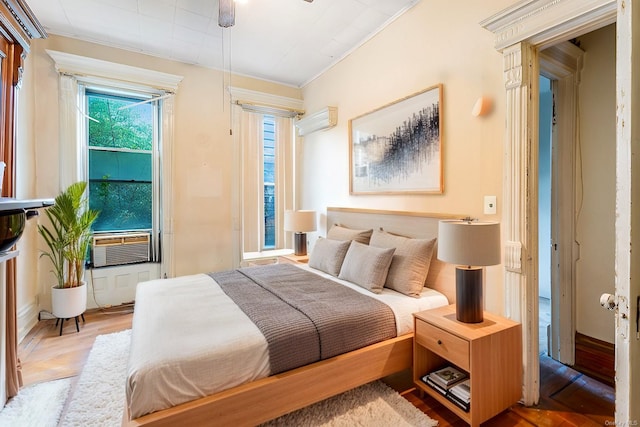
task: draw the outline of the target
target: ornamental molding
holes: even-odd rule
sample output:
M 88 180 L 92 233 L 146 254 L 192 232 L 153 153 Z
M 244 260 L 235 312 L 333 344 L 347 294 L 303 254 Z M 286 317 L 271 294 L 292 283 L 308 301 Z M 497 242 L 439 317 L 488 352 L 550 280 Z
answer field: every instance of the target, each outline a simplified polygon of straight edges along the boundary
M 25 50 L 29 49 L 30 40 L 37 38 L 47 38 L 47 33 L 28 6 L 25 0 L 2 0 L 0 7 L 0 23 Z
M 482 27 L 494 33 L 495 37 L 495 48 L 499 51 L 520 42 L 526 41 L 541 48 L 548 46 L 562 40 L 574 37 L 577 29 L 583 34 L 616 22 L 617 0 L 523 0 L 480 22 Z
M 63 52 L 46 49 L 46 53 L 52 58 L 55 63 L 56 70 L 61 74 L 68 74 L 74 76 L 84 76 L 115 80 L 147 86 L 172 92 L 177 92 L 178 84 L 182 81 L 183 76 L 177 75 L 131 66 Z
M 509 49 L 511 50 L 503 53 L 505 83 L 507 90 L 521 86 L 523 82 L 523 76 L 522 51 L 519 46 L 517 46 Z
M 523 270 L 522 262 L 523 246 L 521 242 L 517 241 L 507 241 L 505 247 L 505 266 L 506 270 L 512 272 L 522 274 Z
M 228 91 L 231 97 L 232 102 L 239 104 L 250 104 L 294 111 L 304 112 L 304 104 L 303 100 L 273 94 L 264 92 L 256 91 L 239 87 L 229 86 Z

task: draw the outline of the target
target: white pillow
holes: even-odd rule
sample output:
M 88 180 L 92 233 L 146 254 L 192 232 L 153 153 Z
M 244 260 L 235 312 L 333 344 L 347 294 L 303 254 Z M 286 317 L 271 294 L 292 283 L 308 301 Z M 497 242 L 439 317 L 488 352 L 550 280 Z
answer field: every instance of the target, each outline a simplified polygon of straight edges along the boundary
M 374 293 L 381 293 L 382 289 L 384 285 L 395 248 L 381 248 L 365 245 L 356 241 L 352 241 L 345 257 L 338 277 L 358 285 Z
M 372 233 L 373 229 L 364 230 L 352 229 L 338 225 L 333 225 L 327 234 L 327 239 L 341 240 L 345 240 L 349 241 L 354 240 L 364 244 L 368 244 Z
M 395 290 L 409 296 L 415 297 L 419 297 L 426 280 L 428 274 L 432 256 L 435 247 L 436 239 L 415 239 L 397 235 L 382 231 L 375 230 L 370 241 L 370 245 L 374 247 L 389 248 L 395 248 L 395 250 L 385 283 L 385 287 Z
M 309 266 L 335 276 L 339 274 L 344 259 L 350 244 L 350 241 L 344 241 L 320 238 L 316 242 L 309 258 Z

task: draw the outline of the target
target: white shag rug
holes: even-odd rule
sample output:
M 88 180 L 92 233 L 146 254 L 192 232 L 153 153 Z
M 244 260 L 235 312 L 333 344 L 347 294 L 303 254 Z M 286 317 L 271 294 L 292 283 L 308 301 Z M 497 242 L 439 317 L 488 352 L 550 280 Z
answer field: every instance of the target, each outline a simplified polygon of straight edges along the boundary
M 0 426 L 17 427 L 56 427 L 68 396 L 71 385 L 71 377 L 58 380 L 34 384 L 20 389 L 18 395 L 9 400 L 7 404 L 0 411 Z
M 97 337 L 81 375 L 76 385 L 66 411 L 62 416 L 61 427 L 98 427 L 121 426 L 125 397 L 125 382 L 130 340 L 130 330 Z M 334 427 L 343 426 L 392 426 L 396 427 L 409 426 L 437 426 L 437 421 L 433 420 L 419 410 L 393 390 L 381 382 L 376 381 L 284 416 L 265 424 L 265 427 L 282 426 Z
M 65 412 L 60 423 L 60 427 L 83 427 L 90 426 L 94 427 L 121 426 L 125 399 L 125 382 L 129 351 L 131 331 L 126 330 L 120 332 L 97 336 Z
M 438 422 L 430 418 L 393 390 L 380 381 L 370 383 L 317 403 L 263 424 L 262 427 L 291 426 L 335 427 L 373 426 L 380 427 L 384 426 L 403 427 L 428 427 L 437 426 Z

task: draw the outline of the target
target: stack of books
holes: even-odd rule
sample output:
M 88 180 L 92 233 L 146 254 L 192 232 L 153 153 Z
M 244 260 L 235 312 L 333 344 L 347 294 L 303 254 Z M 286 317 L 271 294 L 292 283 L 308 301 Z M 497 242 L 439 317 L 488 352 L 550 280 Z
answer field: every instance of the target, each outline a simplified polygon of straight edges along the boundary
M 447 396 L 450 400 L 463 409 L 468 412 L 470 405 L 470 385 L 469 378 L 458 383 L 449 389 Z
M 461 371 L 456 368 L 451 366 L 446 367 L 429 373 L 422 377 L 422 381 L 464 410 L 468 412 L 470 405 L 470 386 L 468 376 L 465 372 Z

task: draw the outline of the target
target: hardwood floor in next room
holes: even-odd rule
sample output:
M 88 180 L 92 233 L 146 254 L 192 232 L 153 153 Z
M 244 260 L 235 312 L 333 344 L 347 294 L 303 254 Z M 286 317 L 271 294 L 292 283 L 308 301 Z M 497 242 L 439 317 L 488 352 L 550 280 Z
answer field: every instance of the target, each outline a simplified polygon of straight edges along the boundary
M 601 426 L 613 421 L 614 405 L 614 390 L 547 357 L 541 357 L 541 399 L 537 407 L 527 407 L 517 404 L 482 425 L 484 426 Z M 58 336 L 59 328 L 55 327 L 55 320 L 41 320 L 25 338 L 19 346 L 19 356 L 21 360 L 24 385 L 79 375 L 97 335 L 112 333 L 131 328 L 132 314 L 129 307 L 117 307 L 106 310 L 93 310 L 85 314 L 86 322 L 76 334 L 74 322 L 66 323 L 62 336 Z M 462 427 L 468 425 L 429 396 L 421 397 L 411 384 L 411 374 L 407 372 L 386 379 L 387 383 L 397 390 L 411 403 L 432 418 L 438 420 L 440 427 Z

